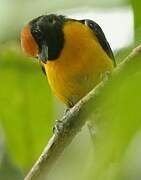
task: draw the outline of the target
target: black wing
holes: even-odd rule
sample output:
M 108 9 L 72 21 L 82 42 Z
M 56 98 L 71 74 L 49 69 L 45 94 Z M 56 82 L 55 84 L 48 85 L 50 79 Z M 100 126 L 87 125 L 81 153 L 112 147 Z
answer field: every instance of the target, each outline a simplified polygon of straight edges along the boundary
M 95 22 L 91 20 L 80 20 L 81 23 L 85 24 L 91 28 L 95 34 L 98 40 L 102 47 L 110 58 L 113 60 L 114 64 L 114 66 L 116 66 L 116 62 L 111 48 L 106 38 L 104 33 L 99 25 Z

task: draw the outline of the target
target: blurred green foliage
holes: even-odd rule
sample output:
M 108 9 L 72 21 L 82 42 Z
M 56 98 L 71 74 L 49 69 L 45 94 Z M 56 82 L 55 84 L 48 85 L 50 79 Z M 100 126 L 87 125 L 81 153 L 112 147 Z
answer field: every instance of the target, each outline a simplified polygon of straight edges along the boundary
M 50 136 L 54 114 L 53 99 L 45 76 L 42 73 L 38 63 L 36 64 L 22 56 L 16 45 L 11 45 L 15 47 L 14 49 L 10 48 L 2 48 L 0 52 L 0 80 L 1 84 L 0 95 L 0 121 L 4 130 L 6 138 L 7 147 L 11 155 L 14 162 L 25 170 L 29 168 L 37 158 L 41 152 L 43 148 L 47 142 Z
M 135 29 L 135 39 L 136 43 L 140 43 L 141 28 L 141 22 L 140 24 L 141 14 L 140 9 L 141 5 L 141 1 L 135 0 L 131 0 L 131 2 L 134 14 Z
M 46 78 L 42 73 L 38 62 L 22 55 L 19 42 L 20 36 L 20 31 L 26 21 L 33 17 L 46 13 L 62 12 L 70 8 L 92 7 L 107 8 L 123 6 L 127 5 L 132 7 L 134 15 L 135 25 L 135 44 L 141 43 L 141 25 L 140 21 L 141 17 L 141 10 L 140 12 L 141 2 L 138 0 L 107 0 L 71 1 L 56 0 L 52 1 L 42 0 L 33 2 L 33 0 L 25 1 L 20 0 L 8 1 L 1 0 L 0 12 L 4 12 L 0 18 L 1 27 L 0 34 L 0 125 L 0 179 L 9 180 L 20 180 L 31 167 L 38 157 L 47 143 L 52 133 L 52 128 L 55 118 L 62 115 L 62 106 L 54 101 L 54 95 L 53 97 Z M 95 126 L 94 146 L 86 126 L 78 136 L 77 136 L 69 147 L 65 151 L 48 177 L 51 180 L 87 180 L 141 180 L 141 175 L 140 171 L 141 163 L 140 153 L 141 147 L 140 141 L 141 135 L 141 116 L 140 112 L 141 102 L 140 91 L 141 93 L 141 87 L 140 83 L 141 79 L 141 55 L 130 64 L 121 75 L 113 78 L 104 89 L 103 93 L 95 100 L 93 108 L 95 113 L 91 118 Z M 125 57 L 126 57 L 134 45 L 132 44 L 130 48 L 120 50 L 117 54 L 116 60 L 120 62 Z M 13 41 L 11 44 L 11 38 Z
M 121 172 L 123 169 L 122 164 L 125 159 L 125 155 L 130 150 L 129 146 L 136 137 L 136 135 L 141 129 L 141 113 L 140 115 L 141 99 L 140 94 L 141 90 L 141 86 L 139 82 L 141 81 L 141 55 L 137 56 L 139 57 L 133 59 L 132 62 L 128 63 L 128 68 L 125 68 L 123 72 L 119 75 L 113 78 L 104 89 L 103 94 L 96 100 L 96 104 L 94 107 L 94 117 L 95 115 L 94 121 L 97 127 L 97 132 L 95 138 L 95 156 L 93 160 L 93 171 L 91 179 L 103 180 L 108 180 L 110 179 L 115 180 L 119 180 L 126 179 L 124 175 L 128 175 L 125 167 L 123 175 Z M 140 179 L 141 177 L 140 171 L 133 176 L 127 177 L 127 179 Z M 141 144 L 139 141 L 137 148 L 141 149 Z M 140 154 L 134 154 L 135 159 Z M 130 163 L 129 159 L 126 159 L 128 161 L 129 165 Z

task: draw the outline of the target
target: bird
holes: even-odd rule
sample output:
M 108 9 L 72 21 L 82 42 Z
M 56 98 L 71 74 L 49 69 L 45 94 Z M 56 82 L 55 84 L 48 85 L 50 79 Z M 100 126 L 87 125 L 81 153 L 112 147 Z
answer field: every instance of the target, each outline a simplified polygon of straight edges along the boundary
M 21 45 L 23 50 L 28 56 L 36 58 L 40 62 L 43 71 L 46 75 L 50 86 L 55 95 L 69 108 L 73 107 L 73 106 L 89 92 L 99 83 L 103 80 L 102 79 L 107 72 L 111 73 L 116 66 L 116 62 L 111 48 L 107 40 L 103 31 L 99 25 L 95 21 L 88 19 L 82 19 L 80 20 L 68 18 L 66 16 L 53 14 L 43 15 L 33 19 L 26 24 L 23 28 L 21 32 Z

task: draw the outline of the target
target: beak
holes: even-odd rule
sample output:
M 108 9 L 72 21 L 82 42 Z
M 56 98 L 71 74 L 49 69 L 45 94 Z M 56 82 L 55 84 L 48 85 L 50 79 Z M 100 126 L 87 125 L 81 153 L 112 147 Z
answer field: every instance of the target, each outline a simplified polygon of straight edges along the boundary
M 43 44 L 41 50 L 41 51 L 38 56 L 38 59 L 42 61 L 42 62 L 46 64 L 48 59 L 48 46 L 45 44 Z

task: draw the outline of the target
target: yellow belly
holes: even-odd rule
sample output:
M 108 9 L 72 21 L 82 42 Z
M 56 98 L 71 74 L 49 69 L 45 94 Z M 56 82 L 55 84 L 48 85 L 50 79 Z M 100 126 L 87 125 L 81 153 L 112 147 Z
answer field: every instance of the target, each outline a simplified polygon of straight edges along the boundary
M 56 96 L 64 102 L 68 107 L 72 107 L 76 103 L 92 89 L 96 84 L 100 82 L 103 74 L 107 71 L 111 71 L 113 67 L 113 63 L 111 59 L 107 55 L 98 42 L 91 31 L 87 28 L 81 28 L 81 23 L 76 23 L 76 26 L 71 26 L 71 23 L 64 27 L 65 40 L 65 44 L 59 58 L 53 61 L 48 61 L 44 66 L 48 77 L 49 83 L 52 89 Z

